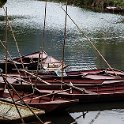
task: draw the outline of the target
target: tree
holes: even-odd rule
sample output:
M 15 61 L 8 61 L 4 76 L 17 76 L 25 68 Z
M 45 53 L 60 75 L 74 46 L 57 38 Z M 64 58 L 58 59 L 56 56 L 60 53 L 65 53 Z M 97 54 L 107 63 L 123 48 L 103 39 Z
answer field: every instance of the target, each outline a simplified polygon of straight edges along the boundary
M 2 6 L 8 1 L 6 0 L 0 0 L 0 7 L 4 7 Z

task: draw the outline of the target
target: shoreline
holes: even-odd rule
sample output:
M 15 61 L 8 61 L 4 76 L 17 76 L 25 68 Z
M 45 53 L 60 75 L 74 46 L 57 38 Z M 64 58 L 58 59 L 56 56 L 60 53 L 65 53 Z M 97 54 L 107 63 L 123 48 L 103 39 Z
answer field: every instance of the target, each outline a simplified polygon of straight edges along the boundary
M 113 1 L 109 0 L 78 0 L 72 1 L 74 0 L 68 0 L 68 1 L 68 5 L 74 5 L 79 7 L 88 9 L 94 11 L 101 12 L 105 12 L 117 14 L 124 14 L 124 1 L 122 0 L 117 0 Z M 65 3 L 67 0 L 47 0 L 49 1 L 56 2 L 60 2 Z

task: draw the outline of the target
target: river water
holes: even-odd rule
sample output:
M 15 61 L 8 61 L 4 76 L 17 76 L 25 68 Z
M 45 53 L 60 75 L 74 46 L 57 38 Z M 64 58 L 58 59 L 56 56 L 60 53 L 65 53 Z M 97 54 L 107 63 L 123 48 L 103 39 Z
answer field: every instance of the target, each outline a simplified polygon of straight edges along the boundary
M 112 67 L 114 68 L 124 70 L 124 58 L 123 54 L 124 44 L 124 16 L 116 14 L 94 12 L 76 7 L 72 6 L 68 6 L 68 13 L 73 20 L 79 27 L 85 36 L 78 30 L 76 26 L 69 17 L 67 20 L 67 37 L 65 45 L 65 55 L 64 60 L 67 65 L 69 65 L 68 69 L 70 70 L 98 68 L 104 68 L 108 67 L 104 61 L 94 49 L 86 37 L 90 38 L 92 42 Z M 46 19 L 45 36 L 43 40 L 44 14 L 45 2 L 36 0 L 8 0 L 4 7 L 7 7 L 9 19 L 13 29 L 20 50 L 22 55 L 30 53 L 39 50 L 44 42 L 44 50 L 50 55 L 60 60 L 62 59 L 62 48 L 64 37 L 65 14 L 61 7 L 66 8 L 63 4 L 59 3 L 47 2 L 47 14 Z M 62 115 L 52 116 L 52 121 L 57 124 L 58 123 L 67 124 L 74 123 L 74 119 L 76 124 L 123 124 L 124 122 L 124 111 L 123 107 L 124 103 L 119 103 L 115 105 L 110 104 L 104 109 L 103 105 L 96 107 L 99 105 L 92 105 L 86 106 L 80 105 L 76 108 L 84 108 L 78 110 L 70 111 L 70 113 Z M 12 35 L 11 31 L 8 31 L 8 49 L 11 55 L 14 57 L 18 56 L 17 50 Z M 5 24 L 4 17 L 5 13 L 1 7 L 0 12 L 0 38 L 3 42 L 5 39 Z M 1 44 L 0 46 L 0 58 L 3 59 L 4 57 L 4 50 Z M 85 118 L 81 116 L 83 111 L 87 112 Z M 93 110 L 88 108 L 95 108 Z M 86 111 L 85 107 L 88 109 Z

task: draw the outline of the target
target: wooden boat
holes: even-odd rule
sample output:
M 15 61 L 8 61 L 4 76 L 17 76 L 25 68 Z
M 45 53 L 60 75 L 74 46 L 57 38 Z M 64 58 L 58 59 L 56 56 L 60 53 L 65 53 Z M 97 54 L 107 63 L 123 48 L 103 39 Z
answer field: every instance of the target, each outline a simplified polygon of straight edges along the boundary
M 67 83 L 66 84 L 65 86 L 67 87 L 70 82 L 75 86 L 80 88 L 84 88 L 89 91 L 94 93 L 88 94 L 76 94 L 75 93 L 70 95 L 70 94 L 67 93 L 63 95 L 64 94 L 58 94 L 64 98 L 69 97 L 72 99 L 72 95 L 75 95 L 75 97 L 87 101 L 91 98 L 92 100 L 93 98 L 92 102 L 95 101 L 99 101 L 100 98 L 104 96 L 105 97 L 104 100 L 108 99 L 109 100 L 108 96 L 110 96 L 110 100 L 114 98 L 115 98 L 116 101 L 116 94 L 120 94 L 120 96 L 123 96 L 123 90 L 124 82 L 123 78 L 124 74 L 123 71 L 113 70 L 115 71 L 111 70 L 107 69 L 108 70 L 97 70 L 98 69 L 94 70 L 78 71 L 76 71 L 68 72 L 68 76 L 63 77 L 63 82 Z M 12 81 L 12 83 L 14 87 L 18 85 L 20 87 L 19 89 L 21 90 L 21 86 L 25 86 L 25 90 L 27 89 L 26 86 L 30 86 L 34 85 L 35 86 L 39 89 L 41 94 L 48 93 L 45 91 L 44 93 L 43 84 L 43 80 L 49 83 L 50 85 L 47 84 L 47 86 L 45 83 L 44 87 L 47 87 L 47 91 L 48 89 L 50 93 L 52 89 L 52 92 L 61 88 L 61 81 L 62 83 L 61 77 L 56 76 L 40 75 L 41 79 L 43 78 L 44 79 L 39 82 L 36 82 L 36 84 L 35 84 L 36 78 L 32 77 L 32 73 L 30 76 L 30 73 L 26 73 L 28 74 L 28 78 L 23 76 L 21 78 L 23 79 L 17 79 L 15 78 L 14 84 Z M 33 84 L 19 85 L 25 83 L 25 78 L 27 82 L 29 82 L 29 78 L 32 83 Z M 57 86 L 56 89 L 55 88 L 54 90 L 55 86 Z M 109 95 L 104 95 L 104 94 L 108 94 Z M 82 96 L 79 98 L 79 95 Z M 99 97 L 100 96 L 99 100 L 97 97 Z M 62 84 L 62 88 L 64 87 Z M 121 99 L 124 99 L 122 98 L 118 97 Z M 68 88 L 71 87 L 70 85 Z M 15 75 L 14 75 L 15 77 L 17 76 Z M 50 90 L 49 88 L 50 86 Z
M 53 74 L 51 75 L 55 74 L 54 70 L 60 70 L 62 67 L 62 62 L 58 60 L 51 56 L 48 56 L 46 52 L 44 51 L 38 51 L 33 53 L 17 58 L 15 58 L 11 60 L 11 59 L 6 61 L 4 60 L 0 62 L 0 67 L 3 71 L 4 74 L 5 72 L 5 63 L 7 63 L 7 69 L 8 73 L 13 73 L 13 70 L 16 70 L 16 73 L 18 69 L 24 69 L 24 67 L 27 71 L 27 69 L 31 71 L 31 70 L 35 72 L 35 71 L 39 73 L 40 74 Z M 64 65 L 64 69 L 66 67 L 65 63 Z M 38 72 L 37 70 L 38 67 Z
M 113 13 L 124 13 L 124 8 L 112 6 L 107 6 L 109 7 L 106 7 L 105 11 Z
M 25 80 L 29 82 L 29 78 L 32 83 L 32 84 L 36 84 L 38 85 L 42 83 L 44 82 L 42 80 L 46 81 L 47 82 L 51 84 L 57 84 L 61 83 L 61 81 L 65 82 L 66 83 L 70 83 L 70 82 L 74 84 L 75 85 L 81 85 L 88 84 L 86 85 L 93 84 L 101 84 L 105 82 L 103 81 L 108 81 L 112 82 L 119 81 L 124 79 L 124 72 L 122 71 L 114 70 L 114 72 L 108 69 L 107 70 L 103 70 L 99 69 L 100 70 L 93 70 L 79 71 L 75 71 L 69 72 L 68 71 L 67 76 L 61 77 L 50 75 L 43 75 L 31 76 L 36 74 L 32 73 L 34 74 L 27 72 L 26 72 L 28 76 L 27 77 L 23 76 L 21 77 Z M 41 78 L 39 79 L 43 79 L 41 80 L 37 80 L 36 82 L 36 77 Z
M 124 99 L 124 81 L 119 81 L 121 82 L 113 82 L 115 83 L 111 82 L 107 83 L 107 82 L 103 84 L 99 85 L 86 85 L 78 87 L 74 85 L 70 86 L 72 85 L 65 84 L 65 87 L 62 86 L 62 90 L 60 85 L 59 84 L 59 88 L 54 89 L 54 86 L 50 85 L 48 89 L 48 85 L 44 84 L 44 86 L 42 85 L 40 85 L 39 90 L 37 87 L 37 91 L 35 88 L 36 91 L 34 92 L 41 95 L 48 95 L 50 94 L 54 96 L 63 98 L 76 99 L 76 98 L 79 99 L 80 102 L 91 103 L 98 102 L 102 102 L 119 101 L 123 101 Z
M 89 94 L 80 94 L 80 96 L 75 93 L 74 94 L 72 93 L 73 95 L 77 95 L 75 97 L 77 96 L 79 98 L 79 102 L 84 103 L 92 103 L 107 102 L 111 102 L 124 101 L 124 90 L 122 91 L 123 90 L 116 91 L 112 90 L 108 89 L 110 90 L 105 90 L 103 91 L 102 89 L 102 93 L 100 90 L 98 94 L 98 90 L 97 92 L 93 92 Z M 45 90 L 41 90 L 40 93 L 45 94 L 43 93 L 49 94 L 47 93 L 54 92 L 54 93 L 58 92 L 58 90 L 50 91 Z M 72 99 L 72 95 L 66 93 L 64 94 L 59 93 L 58 96 L 63 97 L 70 97 L 70 95 Z
M 45 111 L 43 110 L 38 109 L 34 108 L 31 107 L 32 112 L 31 110 L 30 112 L 30 110 L 27 106 L 16 104 L 16 106 L 11 102 L 7 101 L 3 99 L 0 99 L 0 122 L 3 123 L 21 123 L 22 121 L 22 119 L 27 122 L 30 120 L 30 121 L 37 118 L 35 116 L 36 115 L 39 116 L 45 114 Z M 17 109 L 17 107 L 21 115 L 21 117 L 20 117 L 18 112 Z M 35 112 L 35 115 L 34 114 Z
M 5 61 L 5 60 L 0 62 L 0 67 L 3 71 L 4 73 L 5 71 L 5 64 L 7 61 L 7 70 L 8 72 L 12 72 L 14 68 L 15 69 L 22 69 L 23 67 L 26 68 L 34 70 L 38 69 L 37 68 L 38 61 L 42 61 L 44 59 L 48 56 L 46 52 L 44 51 L 39 51 L 29 54 L 26 55 L 21 57 L 14 58 L 11 60 L 12 59 Z
M 117 70 L 105 69 L 96 69 L 92 70 L 84 70 L 72 71 L 66 72 L 66 76 L 63 77 L 63 78 L 53 74 L 48 74 L 44 75 L 46 74 L 40 75 L 42 74 L 32 73 L 26 72 L 28 76 L 29 76 L 33 83 L 35 79 L 36 81 L 36 78 L 31 76 L 33 75 L 37 75 L 38 77 L 46 81 L 46 82 L 53 83 L 57 82 L 61 82 L 61 80 L 62 80 L 67 83 L 71 82 L 76 84 L 79 83 L 88 83 L 86 84 L 94 83 L 98 84 L 99 83 L 103 83 L 103 81 L 108 80 L 114 80 L 118 79 L 119 80 L 124 78 L 124 72 L 122 71 Z M 23 79 L 27 80 L 28 82 L 28 78 L 23 77 Z M 41 82 L 37 80 L 37 84 L 40 83 L 41 83 Z
M 104 70 L 105 69 L 97 69 L 93 70 L 89 70 L 71 71 L 67 73 L 67 76 L 64 76 L 62 80 L 62 77 L 56 76 L 52 74 L 50 75 L 47 74 L 39 75 L 32 73 L 26 71 L 22 71 L 21 73 L 22 75 L 16 73 L 14 74 L 7 74 L 7 80 L 12 84 L 17 85 L 15 84 L 19 85 L 23 83 L 26 87 L 29 83 L 29 85 L 37 85 L 38 88 L 43 86 L 44 88 L 43 83 L 48 84 L 48 86 L 46 86 L 46 88 L 50 87 L 49 85 L 55 86 L 53 87 L 56 88 L 60 88 L 61 83 L 62 81 L 66 83 L 70 83 L 70 82 L 74 85 L 80 87 L 94 85 L 100 85 L 106 83 L 104 82 L 112 83 L 122 81 L 124 80 L 124 75 L 123 71 L 114 70 L 114 73 L 112 70 L 108 69 Z M 3 82 L 4 82 L 2 77 L 0 77 L 0 81 Z M 25 75 L 24 76 L 24 72 L 27 74 Z M 65 87 L 67 86 L 62 86 Z M 23 87 L 22 85 L 21 87 Z
M 7 81 L 12 84 L 12 85 L 16 87 L 20 87 L 20 89 L 23 88 L 28 91 L 28 90 L 32 88 L 28 88 L 34 86 L 40 89 L 43 87 L 45 89 L 60 89 L 62 85 L 63 88 L 67 88 L 68 86 L 64 84 L 60 83 L 63 82 L 65 83 L 68 84 L 72 83 L 74 86 L 87 88 L 88 90 L 88 88 L 102 85 L 102 86 L 107 85 L 112 86 L 110 85 L 116 84 L 120 84 L 117 82 L 121 82 L 122 85 L 124 81 L 124 78 L 121 78 L 116 76 L 100 75 L 93 74 L 92 76 L 97 77 L 95 80 L 95 78 L 93 79 L 87 78 L 83 78 L 79 76 L 69 76 L 63 77 L 63 81 L 62 81 L 60 77 L 56 77 L 42 76 L 42 78 L 35 79 L 38 77 L 32 77 L 32 75 L 28 76 L 25 77 L 24 75 L 20 76 L 19 74 L 8 74 Z M 3 77 L 0 77 L 0 80 L 3 84 L 4 82 Z M 98 77 L 102 77 L 103 78 L 98 78 Z
M 61 82 L 56 83 L 58 82 L 50 83 L 49 85 L 44 83 L 43 85 L 43 82 L 36 85 L 35 84 L 35 83 L 32 85 L 25 82 L 23 83 L 24 80 L 20 80 L 20 81 L 15 79 L 15 82 L 12 83 L 12 86 L 17 90 L 22 92 L 22 90 L 25 91 L 31 92 L 37 90 L 35 89 L 36 87 L 41 95 L 54 93 L 58 95 L 55 95 L 60 98 L 68 98 L 72 100 L 75 99 L 79 99 L 82 103 L 82 101 L 89 102 L 106 101 L 110 101 L 123 100 L 124 90 L 124 79 L 122 78 L 118 78 L 120 79 L 105 79 L 101 82 L 103 83 L 96 83 L 95 81 L 97 80 L 93 80 L 95 83 L 91 82 L 89 83 L 69 83 L 63 82 L 61 85 Z M 60 90 L 68 90 L 64 92 L 63 92 Z M 57 92 L 62 92 L 60 93 L 55 93 Z M 36 101 L 33 102 L 37 102 L 39 99 Z
M 59 83 L 55 83 L 50 85 L 44 84 L 39 84 L 35 86 L 36 85 L 31 86 L 33 85 L 23 84 L 25 85 L 15 84 L 11 84 L 16 88 L 14 89 L 20 90 L 25 89 L 25 91 L 29 91 L 30 88 L 30 92 L 34 90 L 36 90 L 36 93 L 39 93 L 43 95 L 46 94 L 52 94 L 52 93 L 56 94 L 56 96 L 63 98 L 76 99 L 76 98 L 80 100 L 82 103 L 82 101 L 89 102 L 94 102 L 101 101 L 103 97 L 103 101 L 109 101 L 123 100 L 124 88 L 124 80 L 117 79 L 115 80 L 105 80 L 103 83 L 99 84 L 95 83 L 85 84 L 81 83 L 83 84 L 64 83 L 63 81 L 62 85 L 59 81 Z M 33 86 L 36 87 L 34 89 Z M 92 99 L 91 101 L 89 100 Z M 121 96 L 118 96 L 119 95 Z
M 124 77 L 124 71 L 120 70 L 107 68 L 108 69 L 98 69 L 84 70 L 70 71 L 66 72 L 67 74 L 67 76 L 73 76 L 82 75 L 80 76 L 88 78 L 85 76 L 90 75 L 94 75 L 95 78 L 95 75 L 101 76 L 99 75 L 106 76 L 111 76 L 116 77 L 114 76 L 118 77 L 116 76 L 120 77 L 118 76 L 123 77 Z M 101 80 L 101 77 L 100 78 Z
M 18 89 L 25 89 L 25 91 L 32 91 L 32 85 L 34 88 L 34 86 L 38 88 L 38 89 L 42 89 L 42 87 L 45 91 L 45 89 L 58 90 L 62 88 L 60 87 L 67 88 L 68 88 L 68 86 L 64 84 L 60 83 L 62 82 L 67 83 L 65 84 L 70 84 L 70 83 L 77 87 L 84 88 L 87 90 L 97 87 L 101 87 L 106 85 L 107 86 L 113 87 L 113 85 L 118 84 L 118 88 L 119 87 L 124 84 L 123 72 L 118 71 L 116 73 L 118 72 L 118 76 L 114 76 L 113 72 L 110 71 L 111 70 L 107 70 L 108 72 L 106 73 L 102 70 L 94 70 L 96 71 L 90 70 L 92 71 L 83 71 L 83 73 L 85 73 L 87 77 L 86 78 L 81 76 L 77 74 L 75 77 L 75 73 L 81 73 L 79 72 L 72 72 L 70 76 L 63 77 L 63 81 L 62 81 L 61 77 L 53 76 L 38 76 L 39 79 L 37 79 L 37 76 L 32 75 L 34 74 L 26 73 L 29 75 L 25 76 L 24 75 L 20 76 L 19 74 L 8 74 L 6 80 L 10 83 L 15 87 Z M 0 77 L 0 82 L 4 83 L 3 77 Z M 89 77 L 93 77 L 94 78 L 89 78 Z M 81 72 L 82 74 L 82 71 Z M 109 75 L 108 73 L 109 72 Z
M 66 92 L 60 92 L 63 90 L 53 90 L 49 89 L 45 90 L 41 88 L 41 90 L 38 90 L 39 93 L 44 94 L 48 94 L 53 93 L 58 95 L 56 96 L 67 98 L 78 98 L 80 102 L 91 103 L 98 102 L 102 102 L 119 101 L 124 101 L 124 81 L 120 81 L 120 82 L 105 83 L 105 84 L 93 86 L 89 86 L 77 87 L 73 86 L 71 87 L 70 85 L 70 89 L 65 88 Z
M 55 97 L 52 96 L 52 94 L 47 96 L 38 95 L 33 93 L 26 92 L 20 91 L 20 92 L 18 91 L 17 93 L 15 92 L 11 89 L 11 90 L 8 91 L 10 92 L 4 92 L 3 97 L 1 98 L 6 99 L 10 101 L 12 100 L 12 98 L 15 100 L 16 103 L 25 104 L 25 103 L 32 107 L 45 110 L 45 113 L 56 111 L 62 111 L 62 110 L 64 111 L 65 109 L 73 104 L 77 103 L 80 100 L 76 99 L 70 99 Z M 11 99 L 11 94 L 12 96 L 12 97 Z M 19 99 L 21 98 L 22 100 Z

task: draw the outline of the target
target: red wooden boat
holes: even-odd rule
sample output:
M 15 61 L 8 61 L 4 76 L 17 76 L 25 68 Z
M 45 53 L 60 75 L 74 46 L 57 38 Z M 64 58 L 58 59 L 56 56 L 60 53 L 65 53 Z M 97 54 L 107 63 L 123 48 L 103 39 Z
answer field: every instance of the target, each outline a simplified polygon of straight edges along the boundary
M 44 94 L 48 94 L 53 93 L 60 97 L 65 98 L 78 98 L 80 102 L 91 103 L 98 102 L 102 102 L 119 101 L 124 101 L 124 81 L 122 82 L 117 82 L 113 84 L 114 83 L 110 84 L 105 84 L 96 86 L 82 87 L 84 88 L 75 87 L 75 86 L 70 88 L 69 90 L 67 89 L 63 89 L 67 91 L 65 92 L 61 92 L 61 90 L 48 90 L 50 89 L 44 90 L 45 89 L 38 90 L 39 93 Z M 81 90 L 82 88 L 82 92 Z
M 72 98 L 78 97 L 79 98 L 79 102 L 84 103 L 92 103 L 107 102 L 111 102 L 124 101 L 124 90 L 115 90 L 117 91 L 112 90 L 108 89 L 110 90 L 101 89 L 103 90 L 101 92 L 100 90 L 96 92 L 92 92 L 88 94 L 83 94 L 77 95 L 77 93 L 73 93 L 72 91 L 72 96 L 69 92 L 68 94 L 66 93 L 61 93 L 57 94 L 57 96 L 62 97 L 69 98 L 67 97 Z M 39 92 L 42 94 L 49 94 L 51 92 L 57 93 L 60 91 L 58 90 L 51 91 L 47 90 L 40 90 Z
M 124 81 L 119 81 L 121 82 L 104 83 L 106 84 L 96 85 L 85 85 L 81 87 L 82 86 L 78 87 L 74 86 L 76 85 L 72 85 L 72 86 L 68 84 L 65 85 L 67 86 L 62 89 L 59 88 L 61 87 L 60 84 L 58 89 L 54 89 L 54 86 L 50 86 L 49 89 L 45 83 L 44 87 L 40 85 L 39 90 L 37 87 L 37 91 L 35 88 L 36 91 L 34 92 L 39 95 L 50 95 L 50 94 L 56 97 L 63 98 L 75 99 L 79 99 L 80 102 L 92 103 L 96 102 L 117 101 L 123 101 L 124 99 Z M 14 88 L 17 89 L 17 88 L 18 87 Z M 46 86 L 47 88 L 47 89 L 45 88 Z
M 51 74 L 49 75 L 53 74 L 51 75 L 55 74 L 54 70 L 59 69 L 63 68 L 62 67 L 62 62 L 58 60 L 51 56 L 48 56 L 46 52 L 44 51 L 38 51 L 36 52 L 22 56 L 23 57 L 18 57 L 11 60 L 11 59 L 6 61 L 4 60 L 0 62 L 0 67 L 3 71 L 4 74 L 5 72 L 5 65 L 7 62 L 7 70 L 9 73 L 13 73 L 13 70 L 22 69 L 27 68 L 25 69 L 37 71 L 37 67 L 38 68 L 38 72 L 41 74 Z M 63 67 L 65 68 L 66 66 L 64 63 Z
M 73 71 L 67 72 L 67 76 L 62 77 L 56 76 L 52 74 L 48 75 L 49 74 L 38 75 L 34 73 L 28 72 L 24 70 L 20 70 L 22 71 L 20 72 L 22 75 L 17 74 L 17 72 L 14 74 L 9 74 L 7 75 L 12 77 L 19 78 L 21 77 L 24 81 L 25 80 L 29 82 L 29 78 L 31 80 L 32 84 L 40 84 L 44 82 L 42 81 L 50 83 L 60 83 L 62 81 L 66 83 L 70 83 L 70 82 L 74 84 L 99 84 L 104 83 L 102 82 L 109 80 L 107 81 L 123 80 L 124 78 L 124 73 L 123 71 L 113 70 L 115 71 L 108 69 L 97 69 L 93 70 L 87 70 Z M 36 80 L 37 77 L 37 82 Z M 25 75 L 26 73 L 26 77 Z
M 64 83 L 63 84 L 62 86 L 60 82 L 55 84 L 54 83 L 50 85 L 41 83 L 41 84 L 35 86 L 36 85 L 27 84 L 26 82 L 24 85 L 22 81 L 19 85 L 19 82 L 13 83 L 12 84 L 15 89 L 19 91 L 28 91 L 30 92 L 36 90 L 35 88 L 38 87 L 37 88 L 39 92 L 35 92 L 41 95 L 53 93 L 53 91 L 55 95 L 56 94 L 57 98 L 68 98 L 72 100 L 75 99 L 79 99 L 82 103 L 82 101 L 89 102 L 107 101 L 113 101 L 124 100 L 124 96 L 123 98 L 124 92 L 124 80 L 122 79 L 116 79 L 112 80 L 105 80 L 101 83 L 97 84 L 98 83 L 82 84 L 84 83 L 76 85 L 72 83 L 71 84 L 62 82 Z M 61 91 L 62 88 L 64 91 Z M 61 92 L 59 93 L 55 93 L 57 92 Z M 36 87 L 34 88 L 33 88 L 34 86 Z M 68 91 L 65 91 L 66 89 Z M 37 103 L 37 100 L 36 101 Z
M 71 76 L 80 75 L 85 78 L 85 77 L 88 78 L 90 78 L 90 76 L 88 77 L 86 76 L 89 75 L 94 75 L 95 78 L 95 75 L 100 76 L 100 75 L 105 76 L 109 76 L 113 77 L 111 76 L 116 77 L 114 76 L 119 77 L 124 77 L 124 71 L 120 70 L 107 68 L 108 69 L 98 69 L 84 70 L 70 71 L 66 72 L 67 76 Z M 91 78 L 92 80 L 92 77 Z M 100 78 L 101 80 L 101 77 Z
M 35 93 L 47 94 L 53 93 L 57 95 L 56 96 L 63 98 L 75 99 L 79 99 L 80 101 L 91 102 L 95 102 L 103 100 L 100 98 L 104 97 L 103 101 L 109 101 L 123 100 L 124 98 L 122 97 L 124 93 L 124 80 L 120 79 L 115 79 L 117 80 L 105 80 L 103 83 L 99 84 L 95 83 L 89 84 L 75 84 L 71 83 L 71 84 L 62 82 L 64 83 L 61 84 L 60 82 L 58 83 L 51 83 L 51 85 L 44 84 L 42 83 L 35 86 L 36 85 L 26 84 L 27 83 L 23 84 L 22 82 L 22 85 L 18 83 L 14 83 L 12 84 L 13 86 L 16 90 L 25 91 L 31 91 L 35 90 L 38 91 Z M 36 90 L 36 87 L 37 87 L 38 90 Z M 35 88 L 31 88 L 34 86 Z M 119 93 L 120 97 L 118 95 Z M 92 99 L 91 101 L 89 100 Z M 63 90 L 65 91 L 62 91 Z
M 43 84 L 43 81 L 48 82 L 50 84 L 61 84 L 62 81 L 66 83 L 70 83 L 70 82 L 74 84 L 75 85 L 79 85 L 77 86 L 83 85 L 87 85 L 91 84 L 95 85 L 104 83 L 105 81 L 110 82 L 115 82 L 119 81 L 124 80 L 124 72 L 122 71 L 114 70 L 114 72 L 110 70 L 109 69 L 105 71 L 106 70 L 102 70 L 98 69 L 100 70 L 91 70 L 81 71 L 77 71 L 69 72 L 68 76 L 62 77 L 64 78 L 56 76 L 41 75 L 31 76 L 35 74 L 33 74 L 28 72 L 25 73 L 29 76 L 26 76 L 28 77 L 22 76 L 22 80 L 23 79 L 29 82 L 29 78 L 32 84 L 36 84 L 38 85 Z M 40 78 L 41 79 L 43 80 L 39 80 L 37 79 L 36 81 L 36 77 Z
M 62 80 L 60 77 L 53 77 L 41 76 L 43 77 L 36 80 L 36 76 L 33 76 L 32 78 L 32 73 L 30 76 L 24 77 L 26 76 L 21 76 L 18 74 L 10 74 L 6 75 L 8 76 L 7 78 L 8 82 L 16 86 L 17 87 L 21 86 L 20 87 L 21 90 L 21 87 L 27 89 L 27 90 L 31 88 L 26 88 L 27 87 L 32 87 L 32 85 L 37 87 L 37 88 L 41 89 L 42 87 L 46 89 L 60 89 L 61 87 L 61 85 L 66 88 L 67 86 L 67 85 L 60 83 L 62 82 L 69 84 L 70 84 L 70 82 L 74 85 L 78 87 L 83 87 L 88 89 L 89 87 L 89 89 L 93 87 L 103 85 L 101 86 L 107 85 L 112 86 L 110 85 L 118 84 L 120 84 L 116 82 L 121 82 L 122 85 L 124 81 L 124 78 L 119 77 L 111 75 L 110 76 L 106 75 L 98 74 L 99 75 L 93 74 L 92 76 L 96 77 L 98 78 L 91 79 L 85 78 L 81 79 L 83 78 L 76 76 L 71 76 L 63 77 L 63 82 Z M 3 82 L 4 82 L 2 77 L 0 77 L 0 81 Z M 99 78 L 98 77 L 101 77 L 101 79 Z M 91 76 L 91 74 L 89 75 Z
M 7 70 L 8 72 L 12 72 L 14 68 L 15 69 L 22 69 L 23 67 L 26 68 L 34 70 L 38 69 L 37 68 L 38 61 L 45 60 L 43 59 L 47 58 L 48 55 L 47 54 L 45 51 L 38 51 L 30 54 L 28 54 L 24 56 L 15 58 L 11 60 L 12 59 L 8 60 L 7 61 Z M 3 71 L 4 73 L 5 71 L 5 67 L 6 61 L 4 60 L 0 62 L 0 67 Z
M 20 92 L 18 91 L 17 93 L 12 90 L 9 90 L 9 92 L 4 92 L 3 97 L 1 98 L 6 99 L 10 101 L 12 100 L 12 97 L 15 101 L 15 103 L 21 104 L 25 104 L 25 103 L 32 107 L 45 110 L 45 113 L 56 111 L 62 111 L 62 110 L 64 111 L 65 109 L 73 104 L 77 103 L 78 101 L 78 99 L 68 99 L 64 98 L 54 97 L 51 95 L 47 95 L 45 96 L 39 95 L 32 93 L 20 91 Z

